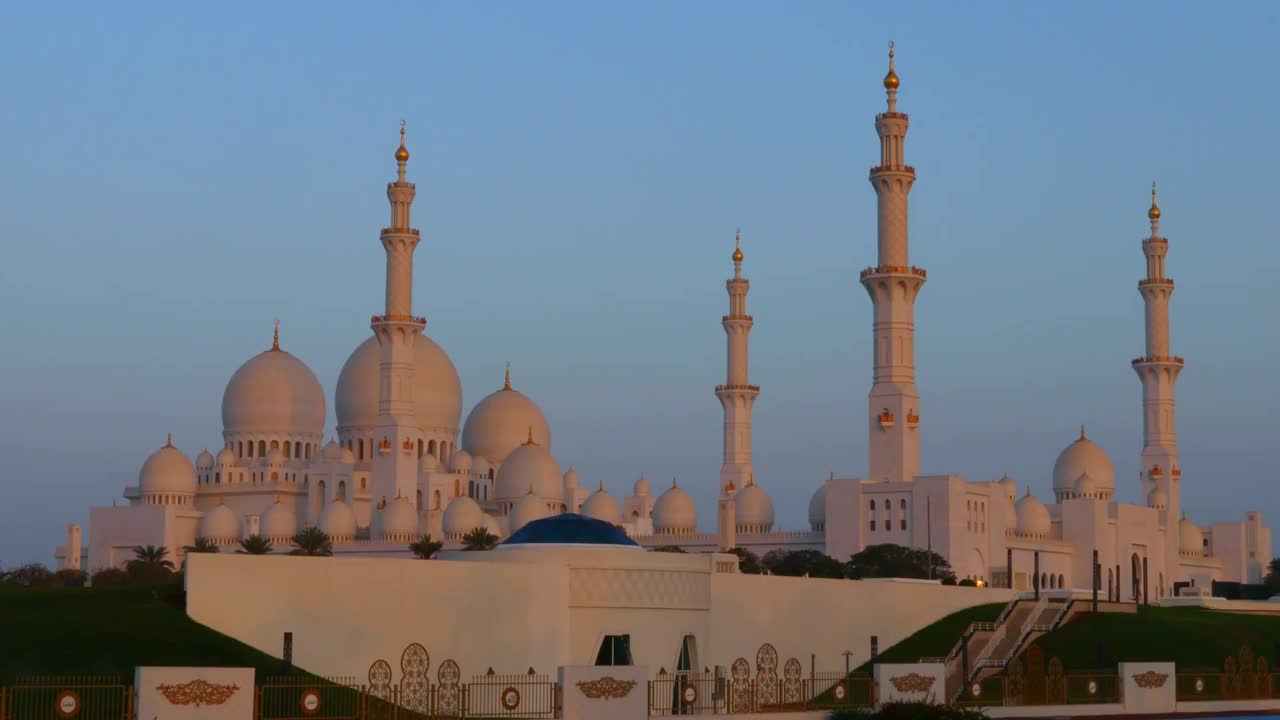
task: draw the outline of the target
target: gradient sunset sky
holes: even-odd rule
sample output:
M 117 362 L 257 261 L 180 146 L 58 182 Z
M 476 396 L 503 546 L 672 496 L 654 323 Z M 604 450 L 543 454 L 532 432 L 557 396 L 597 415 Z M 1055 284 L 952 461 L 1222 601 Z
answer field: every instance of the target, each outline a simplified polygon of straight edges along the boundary
M 0 113 L 0 445 L 6 500 L 0 508 L 0 567 L 52 558 L 69 522 L 87 523 L 87 508 L 116 499 L 168 432 L 189 456 L 220 446 L 220 394 L 236 367 L 270 345 L 273 318 L 281 319 L 282 346 L 310 364 L 331 399 L 339 369 L 383 304 L 383 252 L 379 243 L 400 120 L 406 119 L 421 245 L 416 255 L 415 306 L 461 372 L 465 411 L 500 384 L 509 359 L 514 386 L 538 401 L 551 422 L 556 459 L 619 496 L 643 473 L 659 491 L 676 475 L 698 503 L 700 527 L 713 530 L 722 416 L 713 388 L 724 380 L 726 288 L 735 228 L 741 226 L 751 315 L 751 381 L 763 387 L 753 415 L 756 481 L 774 496 L 780 528 L 803 529 L 809 497 L 831 470 L 846 478 L 865 474 L 871 306 L 856 273 L 875 262 L 875 196 L 865 176 L 879 156 L 873 118 L 883 107 L 887 41 L 896 40 L 901 109 L 912 119 L 905 154 L 919 175 L 911 196 L 911 260 L 930 272 L 916 307 L 924 472 L 990 480 L 1004 473 L 1048 499 L 1053 461 L 1084 425 L 1115 462 L 1119 499 L 1139 502 L 1140 384 L 1128 361 L 1143 352 L 1142 302 L 1137 291 L 1151 180 L 1158 180 L 1172 278 L 1172 350 L 1188 360 L 1177 389 L 1184 508 L 1197 523 L 1236 519 L 1251 508 L 1280 524 L 1276 436 L 1280 428 L 1280 251 L 1275 230 L 1280 185 L 1280 3 L 991 3 L 709 2 L 606 3 L 107 3 L 11 3 L 0 7 L 0 63 L 6 70 Z

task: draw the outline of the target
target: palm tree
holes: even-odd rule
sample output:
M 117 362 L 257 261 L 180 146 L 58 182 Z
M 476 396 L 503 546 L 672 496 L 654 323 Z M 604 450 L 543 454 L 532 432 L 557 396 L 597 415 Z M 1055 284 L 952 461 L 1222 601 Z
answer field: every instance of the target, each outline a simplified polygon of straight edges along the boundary
M 497 544 L 499 539 L 485 528 L 474 528 L 464 535 L 462 539 L 464 545 L 462 549 L 468 551 L 483 551 L 493 549 Z
M 168 550 L 166 546 L 145 545 L 134 549 L 135 558 L 128 562 L 126 568 L 131 580 L 142 583 L 147 584 L 167 581 L 172 576 L 174 569 L 174 563 L 167 558 Z
M 273 547 L 270 541 L 259 535 L 255 534 L 242 539 L 240 542 L 241 549 L 236 551 L 239 554 L 262 555 L 269 554 L 273 551 Z
M 308 556 L 332 556 L 332 542 L 328 535 L 315 526 L 308 526 L 291 538 L 294 548 L 289 554 Z
M 197 538 L 193 544 L 184 546 L 183 549 L 184 553 L 217 553 L 221 551 L 217 545 L 207 538 Z
M 432 559 L 436 553 L 442 549 L 443 543 L 439 541 L 433 541 L 428 533 L 419 540 L 411 543 L 408 547 L 418 559 Z

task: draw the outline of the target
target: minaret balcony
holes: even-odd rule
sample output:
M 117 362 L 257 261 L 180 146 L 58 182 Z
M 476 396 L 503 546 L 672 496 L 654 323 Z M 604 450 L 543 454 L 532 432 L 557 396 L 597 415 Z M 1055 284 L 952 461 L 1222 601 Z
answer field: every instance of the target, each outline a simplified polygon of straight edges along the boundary
M 879 119 L 883 118 L 909 120 L 908 114 L 896 112 L 884 112 L 877 114 L 876 118 Z
M 371 324 L 378 324 L 401 323 L 408 323 L 422 326 L 426 326 L 426 318 L 421 316 L 414 316 L 406 314 L 390 314 L 388 315 L 375 315 L 371 316 Z
M 1151 364 L 1170 364 L 1182 366 L 1186 363 L 1182 357 L 1174 356 L 1144 356 L 1135 358 L 1131 362 L 1132 365 Z
M 927 272 L 925 269 L 915 266 L 883 265 L 864 268 L 860 273 L 860 278 L 863 279 L 874 275 L 895 274 L 903 274 L 912 275 L 923 279 L 927 278 Z
M 381 235 L 399 234 L 410 235 L 414 237 L 420 237 L 420 231 L 415 228 L 398 228 L 384 227 L 381 231 Z
M 877 420 L 881 429 L 885 431 L 891 430 L 895 425 L 895 415 L 886 408 L 877 416 Z
M 879 174 L 892 173 L 899 173 L 908 175 L 914 178 L 916 173 L 914 167 L 909 165 L 897 166 L 899 167 L 887 166 L 872 166 L 869 170 L 870 175 L 874 176 Z
M 716 393 L 725 392 L 744 392 L 757 393 L 761 390 L 759 386 L 744 384 L 726 384 L 724 385 L 717 385 L 715 389 Z
M 1174 280 L 1170 278 L 1147 278 L 1145 279 L 1139 280 L 1138 285 L 1140 288 L 1150 286 L 1163 286 L 1174 287 Z

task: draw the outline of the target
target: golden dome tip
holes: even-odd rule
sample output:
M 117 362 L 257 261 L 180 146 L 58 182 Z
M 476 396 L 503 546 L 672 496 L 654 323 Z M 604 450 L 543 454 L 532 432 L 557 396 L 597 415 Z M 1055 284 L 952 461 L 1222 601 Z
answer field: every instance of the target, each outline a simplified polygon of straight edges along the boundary
M 900 81 L 894 70 L 894 43 L 890 40 L 889 47 L 889 69 L 884 79 L 883 83 L 886 90 L 895 90 L 900 86 Z
M 735 238 L 735 250 L 732 255 L 732 260 L 736 263 L 742 263 L 744 256 L 740 248 L 740 244 L 741 236 L 740 229 L 738 229 Z
M 400 145 L 395 154 L 396 160 L 401 163 L 407 162 L 410 156 L 405 144 L 405 127 L 406 123 L 402 119 L 400 131 Z
M 1154 220 L 1158 219 L 1161 216 L 1161 212 L 1157 204 L 1157 199 L 1156 184 L 1153 180 L 1151 195 L 1151 206 L 1148 212 L 1149 219 Z

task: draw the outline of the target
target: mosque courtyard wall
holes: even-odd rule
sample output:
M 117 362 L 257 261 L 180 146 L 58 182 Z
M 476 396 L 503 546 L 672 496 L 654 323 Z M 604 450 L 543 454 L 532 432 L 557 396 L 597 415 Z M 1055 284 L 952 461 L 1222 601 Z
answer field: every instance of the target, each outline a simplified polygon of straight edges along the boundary
M 745 658 L 754 667 L 762 645 L 773 645 L 781 664 L 794 656 L 808 672 L 811 654 L 818 670 L 843 670 L 847 650 L 854 666 L 869 659 L 872 635 L 884 649 L 952 612 L 978 604 L 1009 601 L 1012 590 L 945 586 L 928 582 L 834 580 L 738 574 L 733 556 L 654 553 L 634 549 L 550 548 L 466 553 L 467 559 L 418 560 L 213 554 L 191 556 L 187 572 L 187 610 L 192 619 L 273 655 L 280 656 L 284 632 L 293 632 L 293 662 L 312 673 L 363 678 L 378 659 L 395 667 L 409 643 L 422 643 L 437 666 L 448 658 L 457 663 L 464 678 L 486 673 L 553 672 L 562 665 L 593 665 L 605 635 L 629 635 L 633 664 L 649 666 L 651 674 L 676 670 L 682 646 L 692 637 L 690 668 L 730 667 L 736 658 Z

